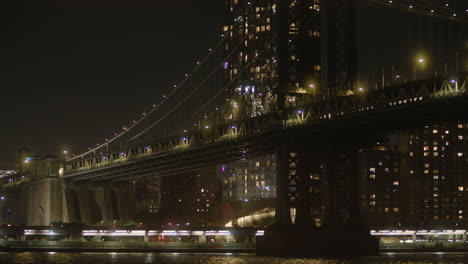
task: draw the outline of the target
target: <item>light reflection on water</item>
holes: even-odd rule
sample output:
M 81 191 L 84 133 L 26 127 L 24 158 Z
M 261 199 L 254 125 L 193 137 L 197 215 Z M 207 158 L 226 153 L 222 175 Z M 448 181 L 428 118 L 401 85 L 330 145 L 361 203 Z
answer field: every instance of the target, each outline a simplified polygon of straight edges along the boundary
M 156 253 L 57 253 L 53 252 L 45 253 L 35 253 L 28 252 L 24 253 L 0 253 L 0 264 L 112 264 L 137 264 L 142 263 L 149 264 L 153 263 L 162 264 L 464 264 L 468 263 L 468 253 L 423 253 L 419 254 L 401 253 L 393 253 L 383 254 L 379 256 L 343 259 L 290 259 L 276 258 L 258 257 L 252 254 L 234 254 L 230 253 L 222 254 L 192 254 L 166 253 L 162 254 Z

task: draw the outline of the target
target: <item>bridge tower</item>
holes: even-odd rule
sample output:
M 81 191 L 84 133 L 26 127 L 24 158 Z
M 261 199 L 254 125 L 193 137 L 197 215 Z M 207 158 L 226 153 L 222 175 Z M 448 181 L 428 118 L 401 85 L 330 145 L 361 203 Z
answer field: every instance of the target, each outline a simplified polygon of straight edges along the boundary
M 274 140 L 277 147 L 278 156 L 277 167 L 277 198 L 275 224 L 257 242 L 257 254 L 268 256 L 294 256 L 353 255 L 372 255 L 378 253 L 378 241 L 370 235 L 370 231 L 361 220 L 359 211 L 357 158 L 359 145 L 344 142 L 356 142 L 356 138 L 351 139 L 336 140 L 339 136 L 325 143 L 307 139 L 307 135 L 298 139 L 289 139 L 285 132 L 281 132 Z M 320 63 L 314 67 L 321 74 L 313 86 L 319 88 L 320 98 L 327 100 L 340 95 L 347 90 L 354 90 L 356 77 L 355 40 L 355 0 L 332 0 L 330 1 L 315 1 L 320 18 L 315 25 L 307 25 L 307 31 L 314 31 L 314 27 L 319 28 L 320 48 L 314 51 L 320 56 Z M 278 59 L 277 120 L 285 120 L 286 107 L 289 97 L 294 96 L 291 87 L 299 80 L 295 79 L 302 69 L 297 67 L 292 71 L 294 56 L 291 47 L 293 28 L 295 22 L 300 36 L 301 28 L 306 20 L 292 21 L 291 16 L 293 3 L 288 0 L 278 0 L 276 25 L 278 34 Z M 320 228 L 314 225 L 311 213 L 310 194 L 310 176 L 319 173 L 326 166 L 329 185 L 329 198 L 325 225 Z M 293 207 L 296 213 L 294 224 L 292 224 L 290 211 Z M 278 130 L 282 131 L 282 124 L 278 121 Z M 366 144 L 364 139 L 358 143 Z

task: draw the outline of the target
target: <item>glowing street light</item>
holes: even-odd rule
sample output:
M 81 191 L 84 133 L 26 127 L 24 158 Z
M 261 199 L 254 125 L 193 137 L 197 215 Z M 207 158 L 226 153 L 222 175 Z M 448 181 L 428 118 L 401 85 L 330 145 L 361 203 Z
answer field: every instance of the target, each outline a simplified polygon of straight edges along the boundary
M 418 61 L 420 65 L 421 63 L 422 70 L 422 74 L 424 74 L 425 70 L 425 59 L 423 58 L 419 58 Z

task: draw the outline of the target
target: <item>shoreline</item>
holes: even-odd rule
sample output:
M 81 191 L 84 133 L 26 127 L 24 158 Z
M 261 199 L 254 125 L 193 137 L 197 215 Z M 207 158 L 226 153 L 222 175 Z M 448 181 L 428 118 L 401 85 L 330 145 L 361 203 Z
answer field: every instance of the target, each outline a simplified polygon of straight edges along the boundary
M 7 253 L 38 252 L 46 252 L 69 253 L 199 253 L 203 254 L 214 253 L 227 253 L 240 254 L 244 253 L 255 254 L 257 250 L 253 249 L 234 249 L 222 248 L 216 249 L 212 248 L 202 249 L 180 249 L 168 248 L 164 249 L 146 248 L 125 249 L 119 248 L 98 248 L 94 249 L 88 248 L 34 248 L 0 248 L 0 253 Z M 443 249 L 439 248 L 425 249 L 391 249 L 380 250 L 379 254 L 392 253 L 468 253 L 468 250 L 464 249 L 453 249 L 447 248 Z

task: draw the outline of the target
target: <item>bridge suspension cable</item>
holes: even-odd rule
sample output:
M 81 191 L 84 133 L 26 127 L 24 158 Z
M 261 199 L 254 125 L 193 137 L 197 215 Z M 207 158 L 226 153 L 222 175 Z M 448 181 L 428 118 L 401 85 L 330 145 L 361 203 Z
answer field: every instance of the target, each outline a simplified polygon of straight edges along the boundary
M 468 9 L 460 10 L 453 8 L 448 4 L 442 5 L 436 5 L 426 0 L 371 0 L 371 2 L 381 5 L 397 9 L 404 11 L 437 18 L 454 21 L 465 23 L 468 23 Z
M 176 100 L 180 100 L 174 107 L 163 113 L 162 117 L 158 119 L 145 129 L 139 133 L 138 132 L 127 141 L 131 141 L 136 139 L 152 128 L 166 118 L 193 95 L 197 91 L 214 75 L 216 71 L 220 69 L 223 61 L 225 61 L 232 56 L 237 49 L 241 46 L 241 42 L 237 45 L 229 55 L 218 62 L 216 67 L 204 78 L 196 88 L 191 91 L 181 100 L 178 98 L 174 98 L 176 94 L 185 88 L 197 72 L 209 63 L 209 60 L 216 56 L 216 53 L 224 49 L 226 42 L 230 37 L 227 35 L 223 34 L 221 39 L 218 42 L 213 49 L 209 49 L 210 53 L 201 60 L 197 62 L 197 66 L 195 68 L 190 74 L 186 74 L 184 79 L 177 85 L 174 88 L 169 94 L 164 96 L 163 100 L 158 104 L 152 105 L 154 107 L 137 120 L 133 121 L 133 124 L 111 138 L 104 143 L 85 152 L 68 159 L 68 162 L 90 154 L 98 153 L 101 149 L 108 148 L 109 144 L 115 143 L 119 140 L 125 140 L 123 137 L 130 134 L 133 131 L 139 127 L 152 116 L 157 112 L 162 111 L 162 107 L 173 99 Z M 233 26 L 233 31 L 237 31 L 239 28 L 244 26 L 244 21 L 236 19 L 236 22 Z M 262 0 L 256 0 L 249 3 L 249 7 L 246 12 L 250 10 L 254 10 L 256 3 Z
M 238 49 L 244 44 L 241 40 L 230 52 L 208 75 L 202 82 L 193 89 L 183 98 L 171 109 L 159 119 L 152 124 L 148 127 L 133 137 L 129 140 L 134 140 L 147 132 L 166 118 L 179 107 L 191 97 L 192 97 L 195 92 L 202 88 L 204 83 L 210 79 L 212 75 L 216 73 L 216 71 L 222 67 L 222 62 L 226 61 L 233 56 Z M 241 70 L 228 84 L 221 86 L 218 92 L 213 96 L 207 100 L 205 104 L 198 108 L 191 116 L 196 116 L 201 113 L 201 111 L 213 101 L 221 95 L 225 89 L 231 86 L 235 81 L 239 79 L 243 72 L 247 70 L 252 63 L 250 60 L 249 64 L 245 65 Z M 257 25 L 266 18 L 267 13 L 265 12 L 259 19 L 255 25 Z M 277 37 L 273 37 L 269 42 L 273 42 Z M 237 25 L 241 25 L 242 21 L 238 21 Z M 237 31 L 237 28 L 234 28 L 233 31 Z M 228 37 L 224 36 L 223 40 Z M 260 52 L 263 53 L 264 49 Z M 252 5 L 252 9 L 253 7 L 256 5 Z

